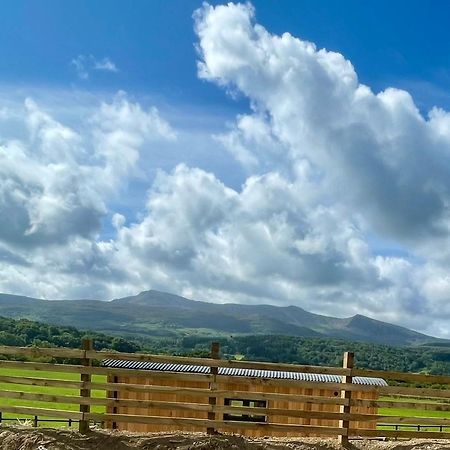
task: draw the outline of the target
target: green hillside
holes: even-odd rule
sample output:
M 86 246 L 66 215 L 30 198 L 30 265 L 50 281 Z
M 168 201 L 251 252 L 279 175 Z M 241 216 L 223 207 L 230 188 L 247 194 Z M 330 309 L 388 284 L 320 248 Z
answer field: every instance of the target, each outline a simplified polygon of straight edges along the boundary
M 125 336 L 130 339 L 152 337 L 180 338 L 192 335 L 209 337 L 216 336 L 267 334 L 280 334 L 301 337 L 324 337 L 381 344 L 404 346 L 446 342 L 399 326 L 390 324 L 359 315 L 348 318 L 336 318 L 311 313 L 297 306 L 282 307 L 266 305 L 221 304 L 190 300 L 176 295 L 155 291 L 146 291 L 137 295 L 108 301 L 90 300 L 43 300 L 0 293 L 0 315 L 13 318 L 25 318 L 60 325 L 92 330 L 104 333 Z
M 0 317 L 0 345 L 38 346 L 47 347 L 57 346 L 79 348 L 81 339 L 88 336 L 94 339 L 95 349 L 108 349 L 129 352 L 139 351 L 180 355 L 208 356 L 212 340 L 219 341 L 223 358 L 292 363 L 315 365 L 341 366 L 343 351 L 355 351 L 356 366 L 369 369 L 423 372 L 437 374 L 450 374 L 450 345 L 401 347 L 354 342 L 331 338 L 272 335 L 210 336 L 193 335 L 182 337 L 140 337 L 133 341 L 117 336 L 113 336 L 91 331 L 82 331 L 72 327 L 50 325 L 24 319 L 18 320 Z

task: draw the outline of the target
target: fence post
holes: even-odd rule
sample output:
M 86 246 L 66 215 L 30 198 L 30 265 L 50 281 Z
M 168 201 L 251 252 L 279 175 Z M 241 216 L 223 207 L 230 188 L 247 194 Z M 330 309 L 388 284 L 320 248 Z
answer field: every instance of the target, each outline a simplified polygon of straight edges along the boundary
M 80 412 L 82 412 L 82 417 L 79 422 L 79 433 L 85 434 L 89 432 L 89 421 L 84 419 L 85 413 L 90 413 L 90 405 L 80 405 Z M 93 339 L 82 339 L 82 348 L 85 352 L 85 358 L 80 359 L 83 366 L 92 366 L 92 360 L 86 357 L 86 352 L 93 349 Z M 90 398 L 91 394 L 91 390 L 82 388 L 80 391 L 80 396 L 83 397 Z M 91 374 L 81 374 L 81 382 L 91 382 Z
M 111 382 L 111 378 L 113 383 L 118 383 L 118 381 L 119 381 L 117 376 L 109 376 L 108 378 L 108 382 Z M 113 398 L 117 400 L 118 398 L 118 391 L 113 391 L 108 394 L 108 396 L 109 398 L 111 393 Z M 113 406 L 112 411 L 113 414 L 117 414 L 118 413 L 118 409 L 117 406 Z M 113 421 L 111 424 L 111 428 L 113 429 L 117 429 L 117 422 Z
M 38 427 L 38 416 L 35 415 L 33 421 L 33 427 L 36 428 Z
M 349 437 L 348 436 L 348 431 L 350 423 L 348 420 L 339 420 L 339 427 L 346 431 L 346 435 L 340 435 L 338 438 L 340 444 L 344 446 L 348 444 Z M 348 399 L 348 404 L 340 406 L 340 413 L 350 414 L 351 408 L 350 404 L 351 396 L 351 391 L 346 391 L 344 388 L 341 392 L 341 399 Z M 344 352 L 343 361 L 343 368 L 348 369 L 352 369 L 354 365 L 354 352 Z M 352 383 L 352 376 L 350 370 L 350 375 L 344 375 L 342 378 L 342 383 Z
M 209 388 L 212 394 L 217 388 L 216 377 L 218 373 L 218 367 L 210 367 L 210 373 L 213 377 L 212 383 L 210 381 Z M 217 342 L 213 342 L 211 345 L 211 359 L 220 359 L 219 352 L 220 354 L 220 344 Z M 217 404 L 217 398 L 214 396 L 209 396 L 209 405 L 213 405 L 213 406 Z M 208 412 L 208 420 L 216 420 L 216 412 Z M 215 427 L 207 427 L 207 434 L 215 434 L 216 432 Z

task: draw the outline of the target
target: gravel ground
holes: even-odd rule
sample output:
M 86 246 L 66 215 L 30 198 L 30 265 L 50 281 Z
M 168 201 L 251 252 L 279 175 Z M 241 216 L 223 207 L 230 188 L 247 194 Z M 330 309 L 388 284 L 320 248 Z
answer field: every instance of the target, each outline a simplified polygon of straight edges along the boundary
M 36 429 L 28 427 L 12 427 L 0 426 L 0 450 L 131 450 L 135 449 L 148 450 L 153 449 L 163 450 L 167 449 L 190 450 L 257 450 L 281 450 L 285 449 L 310 450 L 340 450 L 336 439 L 303 438 L 278 438 L 254 439 L 233 435 L 217 435 L 211 436 L 201 433 L 162 433 L 142 434 L 95 430 L 84 436 L 75 431 L 60 429 Z M 356 440 L 350 442 L 349 449 L 354 450 L 450 450 L 450 440 L 412 440 L 390 441 L 368 440 Z

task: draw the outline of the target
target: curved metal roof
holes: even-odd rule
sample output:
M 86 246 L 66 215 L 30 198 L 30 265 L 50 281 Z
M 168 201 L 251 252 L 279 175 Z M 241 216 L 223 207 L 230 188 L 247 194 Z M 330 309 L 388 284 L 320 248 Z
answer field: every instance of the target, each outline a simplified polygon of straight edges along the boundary
M 253 369 L 236 368 L 218 367 L 218 375 L 262 378 L 294 380 L 303 381 L 341 383 L 342 376 L 337 375 L 280 371 L 276 371 Z M 180 373 L 190 373 L 207 374 L 211 372 L 209 366 L 189 365 L 181 364 L 159 363 L 140 361 L 134 361 L 111 359 L 102 360 L 102 366 L 113 368 L 136 369 L 142 370 L 157 371 Z M 386 382 L 383 378 L 363 377 L 353 377 L 353 383 L 362 385 L 383 386 L 387 386 Z

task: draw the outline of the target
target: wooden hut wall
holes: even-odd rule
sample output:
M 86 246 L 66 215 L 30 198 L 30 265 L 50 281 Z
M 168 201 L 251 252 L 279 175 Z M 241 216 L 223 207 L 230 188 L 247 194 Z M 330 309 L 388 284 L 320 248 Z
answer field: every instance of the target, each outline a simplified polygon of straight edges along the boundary
M 340 396 L 340 392 L 326 389 L 326 382 L 323 389 L 304 389 L 306 388 L 264 385 L 264 383 L 240 383 L 238 377 L 234 383 L 217 383 L 217 389 L 222 390 L 289 394 L 300 395 L 317 395 L 329 397 Z M 129 399 L 208 404 L 208 396 L 202 397 L 195 397 L 177 394 L 163 393 L 127 392 L 121 391 L 116 394 L 118 399 Z M 150 408 L 119 407 L 114 411 L 120 414 L 126 414 L 171 417 L 183 417 L 207 419 L 207 412 L 188 410 L 190 411 Z M 121 377 L 116 381 L 125 383 L 208 389 L 208 383 L 199 381 L 188 381 L 164 378 L 159 378 L 155 373 L 145 378 L 139 377 Z M 140 432 L 181 431 L 204 431 L 204 427 L 170 425 L 127 423 L 117 423 L 117 429 Z M 339 405 L 315 404 L 298 402 L 269 400 L 266 404 L 266 408 L 288 409 L 293 410 L 339 412 Z M 329 419 L 312 419 L 271 415 L 266 418 L 268 422 L 284 424 L 293 424 L 338 427 L 338 421 Z M 236 429 L 232 431 L 247 436 L 258 437 L 264 435 L 264 430 L 239 429 L 239 423 L 236 421 Z M 351 397 L 357 399 L 377 399 L 377 392 L 354 391 Z M 365 414 L 377 414 L 377 408 L 353 407 L 351 412 Z M 371 429 L 376 429 L 376 422 L 352 422 L 350 426 Z M 298 435 L 297 433 L 271 432 L 273 436 L 291 436 Z M 217 405 L 225 405 L 225 398 L 217 398 Z M 113 412 L 111 406 L 107 412 Z M 223 429 L 218 431 L 231 431 Z M 108 381 L 113 382 L 112 378 Z
M 208 396 L 202 397 L 195 397 L 183 395 L 163 393 L 129 392 L 121 391 L 117 393 L 117 398 L 122 399 L 145 400 L 186 403 L 195 403 L 208 404 Z M 207 419 L 207 412 L 189 410 L 185 411 L 177 409 L 176 410 L 152 408 L 118 407 L 116 413 L 121 414 L 144 415 L 152 416 L 198 418 L 203 419 Z M 149 376 L 145 378 L 141 377 L 120 377 L 118 381 L 122 383 L 164 386 L 170 386 L 183 388 L 197 388 L 208 389 L 209 385 L 208 382 L 176 380 L 154 377 Z M 149 432 L 172 431 L 182 430 L 183 431 L 204 431 L 204 427 L 151 424 L 127 423 L 117 423 L 117 429 L 138 432 Z M 108 407 L 108 412 L 112 412 L 112 407 Z

